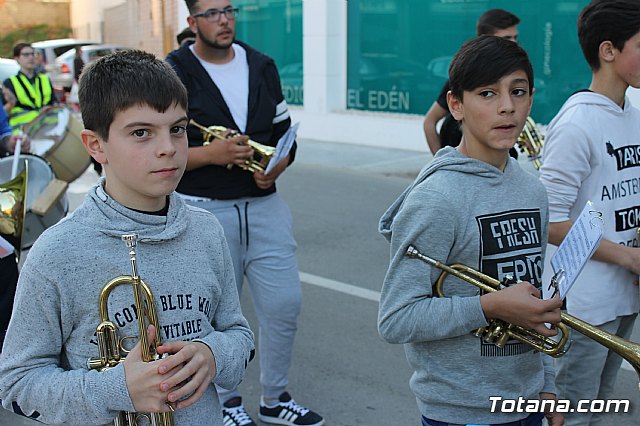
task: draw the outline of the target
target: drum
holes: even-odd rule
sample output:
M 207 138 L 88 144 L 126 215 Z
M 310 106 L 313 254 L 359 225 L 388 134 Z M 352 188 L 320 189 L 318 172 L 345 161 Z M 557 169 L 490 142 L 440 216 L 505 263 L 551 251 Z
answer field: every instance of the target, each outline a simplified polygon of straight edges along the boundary
M 44 230 L 56 223 L 66 215 L 68 211 L 68 200 L 66 194 L 59 198 L 49 210 L 45 216 L 39 216 L 31 211 L 31 207 L 34 201 L 45 189 L 51 180 L 55 178 L 53 170 L 47 161 L 39 156 L 28 154 L 21 154 L 18 163 L 18 174 L 23 170 L 25 161 L 28 161 L 28 172 L 26 198 L 26 214 L 23 229 L 22 248 L 26 249 L 30 247 Z M 14 156 L 0 158 L 0 182 L 8 182 L 11 178 L 11 171 Z
M 83 174 L 91 162 L 90 157 L 83 145 L 80 136 L 83 126 L 81 122 L 68 107 L 54 106 L 44 110 L 27 126 L 26 131 L 31 140 L 31 152 L 44 158 L 50 163 L 57 178 L 70 183 Z

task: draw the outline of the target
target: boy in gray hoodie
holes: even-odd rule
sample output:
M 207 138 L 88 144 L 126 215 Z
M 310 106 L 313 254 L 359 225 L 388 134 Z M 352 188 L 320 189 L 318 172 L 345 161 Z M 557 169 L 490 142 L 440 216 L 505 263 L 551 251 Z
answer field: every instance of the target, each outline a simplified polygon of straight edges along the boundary
M 449 108 L 456 119 L 462 123 L 463 137 L 459 146 L 442 148 L 410 186 L 381 218 L 380 231 L 391 243 L 391 261 L 382 289 L 378 321 L 379 332 L 387 342 L 404 344 L 408 362 L 414 370 L 410 383 L 422 415 L 422 424 L 435 426 L 470 423 L 539 425 L 544 415 L 505 408 L 501 410 L 501 401 L 523 398 L 535 406 L 539 399 L 555 399 L 552 359 L 519 342 L 510 340 L 502 349 L 473 335 L 471 331 L 488 325 L 489 320 L 500 319 L 549 336 L 557 334 L 544 323 L 559 323 L 561 303 L 558 299 L 540 300 L 540 291 L 543 260 L 547 237 L 547 203 L 544 189 L 534 176 L 522 170 L 509 153 L 522 129 L 531 107 L 533 90 L 533 71 L 526 52 L 515 43 L 493 36 L 481 36 L 466 42 L 455 55 L 450 66 Z M 501 281 L 508 275 L 521 282 L 499 291 L 480 295 L 477 288 L 450 275 L 445 280 L 446 297 L 435 298 L 431 287 L 442 271 L 404 254 L 412 244 L 425 254 L 446 264 L 464 264 Z M 561 424 L 562 416 L 548 412 L 551 425 Z
M 127 51 L 104 57 L 88 66 L 81 77 L 79 95 L 85 129 L 81 135 L 84 146 L 94 159 L 104 166 L 106 177 L 90 190 L 83 204 L 65 219 L 43 233 L 31 249 L 20 274 L 13 313 L 0 360 L 0 398 L 5 409 L 17 406 L 26 414 L 46 424 L 99 425 L 110 423 L 119 412 L 174 412 L 176 425 L 222 425 L 222 412 L 214 384 L 229 387 L 239 384 L 253 349 L 253 336 L 240 308 L 229 251 L 220 225 L 211 213 L 186 205 L 174 192 L 187 163 L 187 92 L 172 68 L 147 52 Z M 121 240 L 122 234 L 138 234 L 137 257 L 138 275 L 151 287 L 157 306 L 159 330 L 146 328 L 152 345 L 157 331 L 162 341 L 156 351 L 169 357 L 143 363 L 141 345 L 124 343 L 130 351 L 124 361 L 103 372 L 87 368 L 87 361 L 99 354 L 95 327 L 102 321 L 98 309 L 99 296 L 105 284 L 117 276 L 133 274 L 129 251 Z M 117 326 L 121 336 L 140 336 L 131 284 L 115 287 L 108 300 L 108 316 Z

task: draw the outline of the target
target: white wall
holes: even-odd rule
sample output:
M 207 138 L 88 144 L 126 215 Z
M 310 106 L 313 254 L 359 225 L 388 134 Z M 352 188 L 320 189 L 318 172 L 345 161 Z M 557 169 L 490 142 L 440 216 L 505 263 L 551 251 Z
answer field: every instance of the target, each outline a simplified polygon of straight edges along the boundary
M 305 0 L 303 11 L 303 61 L 304 107 L 290 107 L 293 121 L 300 121 L 299 137 L 318 140 L 385 147 L 394 147 L 400 149 L 426 151 L 427 147 L 422 130 L 422 117 L 415 115 L 393 114 L 351 110 L 346 110 L 347 50 L 347 3 L 343 0 Z
M 187 18 L 189 15 L 188 9 L 187 8 L 185 2 L 181 0 L 181 1 L 178 2 L 177 21 L 177 25 L 178 31 L 180 31 L 184 28 L 188 26 L 187 22 Z
M 101 42 L 103 41 L 103 9 L 115 6 L 125 3 L 126 0 L 71 0 L 70 7 L 70 23 L 76 38 L 91 40 Z

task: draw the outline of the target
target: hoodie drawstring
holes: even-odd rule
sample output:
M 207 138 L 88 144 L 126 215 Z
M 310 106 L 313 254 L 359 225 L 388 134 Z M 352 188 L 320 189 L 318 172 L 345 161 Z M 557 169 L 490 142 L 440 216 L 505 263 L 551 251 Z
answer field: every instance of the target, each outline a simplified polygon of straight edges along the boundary
M 248 208 L 249 202 L 244 202 L 244 211 L 245 233 L 246 237 L 245 238 L 245 245 L 247 249 L 249 246 L 249 233 L 248 212 Z M 242 228 L 243 226 L 242 221 L 242 217 L 240 207 L 236 204 L 233 205 L 236 210 L 238 218 L 239 232 L 240 244 L 242 244 L 243 235 L 242 234 Z

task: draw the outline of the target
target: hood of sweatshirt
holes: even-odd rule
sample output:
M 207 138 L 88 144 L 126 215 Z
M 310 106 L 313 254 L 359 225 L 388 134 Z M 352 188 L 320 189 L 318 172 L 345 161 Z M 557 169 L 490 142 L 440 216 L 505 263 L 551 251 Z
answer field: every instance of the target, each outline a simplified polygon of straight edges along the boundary
M 132 210 L 124 206 L 108 195 L 104 188 L 104 177 L 95 186 L 90 189 L 82 205 L 70 215 L 80 223 L 88 227 L 99 230 L 106 235 L 118 237 L 127 233 L 137 233 L 140 241 L 156 243 L 176 238 L 186 231 L 189 221 L 188 212 L 189 208 L 174 191 L 169 197 L 169 208 L 166 216 L 147 214 Z
M 570 113 L 580 106 L 595 106 L 605 110 L 610 114 L 621 116 L 625 114 L 630 113 L 633 107 L 628 97 L 625 96 L 624 101 L 624 107 L 622 108 L 609 98 L 601 94 L 586 90 L 575 93 L 568 98 L 552 121 L 550 122 L 548 127 L 550 128 L 554 127 L 557 122 L 562 120 L 565 115 Z
M 433 160 L 425 165 L 411 185 L 395 200 L 383 215 L 380 220 L 378 230 L 387 240 L 391 240 L 394 219 L 409 194 L 424 183 L 427 179 L 437 172 L 442 171 L 474 175 L 476 178 L 484 180 L 482 184 L 487 186 L 498 185 L 503 179 L 507 178 L 513 167 L 518 166 L 512 163 L 517 161 L 510 157 L 504 171 L 501 170 L 485 162 L 476 159 L 470 158 L 459 152 L 456 148 L 450 147 L 445 147 L 437 152 Z

